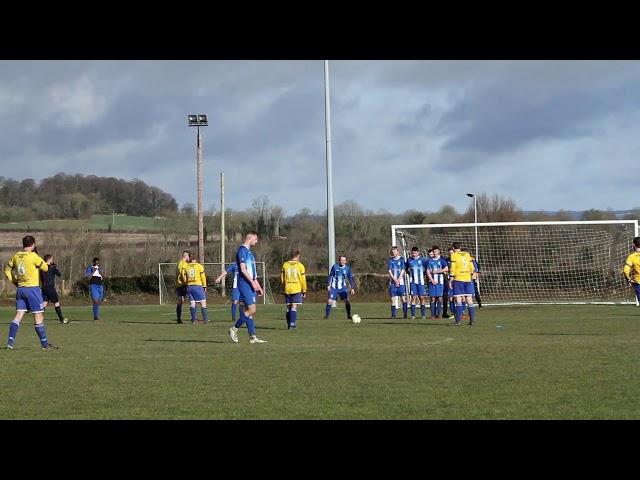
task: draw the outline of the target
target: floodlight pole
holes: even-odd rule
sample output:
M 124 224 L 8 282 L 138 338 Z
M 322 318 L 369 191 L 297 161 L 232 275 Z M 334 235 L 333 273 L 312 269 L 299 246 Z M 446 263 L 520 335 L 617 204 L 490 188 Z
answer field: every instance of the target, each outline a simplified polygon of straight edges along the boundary
M 328 268 L 330 269 L 336 260 L 335 245 L 334 211 L 333 202 L 332 169 L 331 140 L 330 109 L 329 69 L 328 60 L 324 60 L 325 99 L 326 153 L 327 196 L 327 216 L 328 238 Z
M 204 263 L 204 248 L 203 225 L 202 185 L 203 184 L 202 177 L 203 164 L 202 155 L 202 143 L 200 129 L 198 124 L 197 129 L 197 212 L 198 234 L 198 256 L 200 265 Z

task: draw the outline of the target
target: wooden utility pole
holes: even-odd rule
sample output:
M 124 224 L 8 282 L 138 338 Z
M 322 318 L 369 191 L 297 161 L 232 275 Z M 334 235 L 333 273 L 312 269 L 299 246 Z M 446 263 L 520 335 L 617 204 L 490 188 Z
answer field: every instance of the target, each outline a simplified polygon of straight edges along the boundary
M 225 272 L 225 216 L 224 193 L 224 174 L 222 171 L 220 174 L 221 208 L 221 224 L 220 228 L 221 236 L 221 252 L 220 256 L 221 266 L 221 273 Z M 222 295 L 224 298 L 225 294 L 225 277 L 222 277 L 221 285 Z

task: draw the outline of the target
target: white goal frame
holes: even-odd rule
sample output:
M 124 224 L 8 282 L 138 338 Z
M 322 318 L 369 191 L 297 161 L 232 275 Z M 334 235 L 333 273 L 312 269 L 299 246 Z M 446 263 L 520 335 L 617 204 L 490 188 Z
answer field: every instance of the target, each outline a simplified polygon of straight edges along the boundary
M 477 241 L 477 229 L 483 227 L 532 226 L 551 226 L 555 225 L 564 226 L 570 226 L 617 225 L 627 224 L 633 227 L 635 237 L 639 237 L 639 231 L 638 220 L 596 220 L 592 221 L 548 221 L 526 222 L 507 222 L 465 223 L 433 224 L 397 224 L 391 225 L 391 245 L 397 245 L 397 234 L 398 230 L 436 229 L 439 228 L 474 228 L 476 235 L 476 245 L 464 245 L 469 248 L 473 247 L 477 259 L 482 271 L 482 250 L 478 251 Z M 570 301 L 528 302 L 502 302 L 498 304 L 502 305 L 547 304 L 615 304 L 626 303 L 633 304 L 634 302 L 630 300 L 629 302 L 599 301 Z M 622 265 L 620 265 L 620 275 L 622 275 Z M 637 299 L 635 301 L 636 306 L 640 306 Z M 477 289 L 480 291 L 480 284 Z M 488 306 L 492 303 L 486 303 Z
M 170 265 L 174 267 L 174 273 L 177 266 L 176 262 L 158 263 L 158 277 L 159 299 L 159 304 L 163 305 L 162 284 L 163 280 L 162 269 L 162 265 Z M 263 304 L 267 304 L 267 281 L 266 262 L 255 262 L 257 265 L 262 265 L 262 287 L 264 291 L 263 298 Z M 222 273 L 222 262 L 205 262 L 202 266 L 217 266 L 219 269 L 218 274 Z M 224 270 L 233 263 L 224 262 Z

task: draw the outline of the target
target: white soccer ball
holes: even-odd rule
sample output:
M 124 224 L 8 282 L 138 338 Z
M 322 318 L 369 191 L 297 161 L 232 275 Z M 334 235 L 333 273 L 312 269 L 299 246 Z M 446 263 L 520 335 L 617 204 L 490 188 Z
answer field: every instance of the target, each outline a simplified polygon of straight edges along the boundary
M 352 323 L 357 324 L 361 323 L 361 317 L 357 314 L 353 314 L 352 317 Z

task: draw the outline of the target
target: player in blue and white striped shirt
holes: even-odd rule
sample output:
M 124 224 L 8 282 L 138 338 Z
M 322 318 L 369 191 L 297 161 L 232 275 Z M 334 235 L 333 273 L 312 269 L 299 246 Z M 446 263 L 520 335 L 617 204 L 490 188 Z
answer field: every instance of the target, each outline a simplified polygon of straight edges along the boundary
M 411 258 L 407 260 L 406 265 L 410 280 L 410 290 L 412 297 L 411 311 L 412 319 L 415 319 L 415 297 L 417 296 L 420 301 L 421 315 L 422 319 L 426 319 L 426 297 L 427 293 L 426 288 L 425 275 L 427 268 L 427 258 L 420 255 L 419 247 L 412 247 L 411 252 Z
M 448 271 L 448 267 L 446 259 L 440 255 L 440 250 L 438 245 L 432 247 L 433 257 L 429 259 L 427 265 L 428 265 L 427 274 L 429 281 L 429 292 L 430 302 L 431 318 L 439 318 L 442 313 L 442 303 L 445 283 L 446 281 L 445 276 Z
M 347 257 L 343 255 L 339 257 L 339 263 L 333 265 L 330 271 L 327 282 L 328 298 L 324 319 L 328 319 L 330 315 L 333 301 L 339 296 L 341 300 L 344 300 L 348 319 L 351 319 L 351 307 L 349 299 L 349 293 L 347 290 L 347 279 L 349 283 L 351 295 L 355 295 L 355 291 L 356 285 L 350 268 L 347 264 Z
M 393 246 L 390 251 L 390 257 L 387 262 L 389 277 L 390 275 L 389 292 L 391 300 L 391 318 L 396 318 L 398 298 L 402 298 L 402 305 L 404 318 L 407 318 L 407 312 L 408 308 L 406 287 L 405 282 L 405 258 L 399 255 L 399 250 L 397 246 Z

